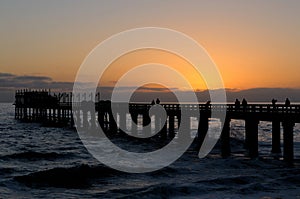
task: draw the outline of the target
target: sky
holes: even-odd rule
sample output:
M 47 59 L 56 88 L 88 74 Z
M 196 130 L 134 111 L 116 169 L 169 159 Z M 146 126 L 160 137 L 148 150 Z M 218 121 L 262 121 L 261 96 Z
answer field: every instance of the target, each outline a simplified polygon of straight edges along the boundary
M 300 89 L 300 33 L 300 0 L 266 0 L 240 1 L 236 0 L 220 1 L 202 1 L 198 0 L 192 1 L 171 0 L 159 1 L 137 0 L 111 1 L 91 0 L 82 1 L 76 0 L 53 0 L 49 1 L 31 0 L 1 0 L 0 5 L 0 25 L 1 29 L 0 44 L 0 81 L 5 82 L 0 85 L 2 91 L 10 90 L 21 87 L 22 85 L 11 82 L 11 77 L 25 77 L 26 81 L 23 85 L 26 86 L 31 76 L 31 86 L 38 77 L 47 78 L 46 82 L 54 87 L 58 85 L 68 85 L 75 80 L 76 74 L 85 57 L 101 42 L 113 35 L 132 28 L 149 27 L 160 27 L 172 29 L 183 33 L 191 37 L 204 47 L 217 66 L 223 79 L 225 88 L 231 89 L 244 90 L 255 88 L 279 88 Z M 171 56 L 157 52 L 148 52 L 144 54 L 137 52 L 119 58 L 125 62 L 116 62 L 114 67 L 123 70 L 128 66 L 138 63 L 142 64 L 153 59 L 177 67 L 180 72 L 188 74 L 191 82 L 196 90 L 205 89 L 202 79 L 189 70 L 183 61 L 173 57 L 167 61 L 166 57 Z M 100 84 L 104 86 L 111 86 L 111 83 L 117 81 L 121 74 L 117 75 L 114 70 L 110 70 Z M 174 81 L 174 87 L 181 89 L 180 81 Z M 144 77 L 142 73 L 138 77 Z

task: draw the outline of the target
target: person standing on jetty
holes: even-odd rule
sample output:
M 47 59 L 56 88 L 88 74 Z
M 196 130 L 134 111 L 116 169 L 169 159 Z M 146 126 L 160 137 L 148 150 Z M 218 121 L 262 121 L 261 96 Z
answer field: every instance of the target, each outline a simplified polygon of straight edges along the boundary
M 238 110 L 240 109 L 240 102 L 237 98 L 235 101 L 235 109 Z
M 288 110 L 290 105 L 290 101 L 289 98 L 286 98 L 285 102 L 285 106 L 286 110 Z
M 273 98 L 272 101 L 272 105 L 275 106 L 277 101 L 277 100 Z
M 153 99 L 151 103 L 152 106 L 155 105 L 155 101 Z
M 286 98 L 285 105 L 286 106 L 290 106 L 290 102 L 289 98 Z
M 156 104 L 160 104 L 160 101 L 158 97 L 156 100 Z
M 245 98 L 243 98 L 242 102 L 243 110 L 246 111 L 247 106 L 247 102 Z
M 273 98 L 272 101 L 272 106 L 275 111 L 276 108 L 276 104 L 277 100 Z
M 211 101 L 207 101 L 205 105 L 206 110 L 209 110 L 210 109 Z

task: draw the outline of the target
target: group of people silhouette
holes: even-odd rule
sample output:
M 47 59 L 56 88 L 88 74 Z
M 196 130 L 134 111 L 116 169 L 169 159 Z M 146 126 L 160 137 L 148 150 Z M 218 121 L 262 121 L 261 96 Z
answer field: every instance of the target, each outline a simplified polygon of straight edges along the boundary
M 285 102 L 285 106 L 290 106 L 291 102 L 290 102 L 289 98 L 286 98 Z M 272 100 L 272 104 L 275 108 L 277 101 L 277 100 L 273 98 Z
M 151 105 L 160 104 L 160 101 L 158 97 L 155 102 L 154 98 L 151 103 Z
M 245 109 L 248 103 L 246 99 L 244 97 L 242 100 L 242 104 L 237 98 L 235 101 L 235 106 L 238 110 L 239 109 L 241 105 L 242 105 Z M 154 98 L 151 103 L 151 105 L 160 104 L 160 100 L 158 97 L 155 101 Z M 289 98 L 286 98 L 285 102 L 285 106 L 290 106 L 291 102 L 290 102 Z M 272 104 L 275 108 L 277 101 L 277 100 L 273 98 L 271 102 L 272 102 Z M 207 101 L 206 105 L 210 105 L 211 101 Z
M 235 101 L 235 106 L 237 109 L 240 108 L 241 103 L 240 102 L 237 98 Z M 248 104 L 246 99 L 244 97 L 242 101 L 242 106 L 245 108 L 247 105 Z M 290 106 L 291 102 L 290 102 L 289 98 L 286 98 L 285 102 L 285 106 Z M 277 102 L 277 100 L 273 98 L 272 101 L 271 100 L 273 106 L 275 107 Z
M 241 103 L 240 102 L 237 98 L 235 101 L 235 106 L 236 108 L 240 108 Z M 242 106 L 245 107 L 246 107 L 248 103 L 246 99 L 244 97 L 242 101 Z

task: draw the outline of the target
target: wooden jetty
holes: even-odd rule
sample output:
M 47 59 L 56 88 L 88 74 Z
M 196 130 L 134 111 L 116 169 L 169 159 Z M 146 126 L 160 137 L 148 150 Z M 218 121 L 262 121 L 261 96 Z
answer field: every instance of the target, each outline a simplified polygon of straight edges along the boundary
M 173 138 L 176 134 L 175 123 L 179 126 L 181 121 L 190 122 L 190 117 L 196 117 L 199 123 L 198 128 L 197 140 L 201 144 L 207 132 L 209 125 L 209 119 L 212 115 L 212 111 L 222 113 L 226 112 L 226 118 L 221 121 L 223 127 L 220 140 L 222 157 L 226 157 L 230 155 L 230 121 L 233 119 L 245 120 L 245 145 L 248 149 L 250 158 L 258 157 L 258 125 L 260 121 L 268 121 L 272 122 L 272 153 L 281 154 L 281 124 L 283 128 L 283 159 L 289 163 L 294 161 L 294 145 L 293 132 L 295 123 L 300 123 L 300 105 L 290 105 L 288 106 L 280 104 L 250 104 L 237 106 L 234 104 L 160 104 L 166 111 L 168 120 L 164 123 L 162 123 L 159 115 L 155 115 L 155 128 L 161 128 L 161 137 L 169 137 Z M 87 128 L 100 127 L 106 131 L 113 133 L 120 132 L 119 128 L 126 129 L 126 115 L 130 114 L 133 123 L 137 124 L 138 118 L 142 118 L 142 123 L 145 127 L 150 121 L 149 111 L 152 105 L 139 103 L 130 103 L 127 109 L 121 108 L 125 105 L 121 103 L 116 103 L 112 104 L 108 101 L 101 101 L 99 94 L 96 95 L 97 101 L 90 95 L 91 100 L 86 100 L 87 94 L 80 96 L 75 96 L 78 98 L 82 97 L 84 100 L 79 103 L 72 101 L 73 96 L 72 93 L 67 93 L 51 94 L 50 91 L 42 90 L 17 90 L 15 96 L 15 119 L 28 122 L 37 122 L 52 126 L 75 126 L 78 128 Z M 111 106 L 115 107 L 119 120 L 118 124 L 114 119 Z M 91 115 L 88 110 L 82 107 L 86 107 L 91 104 L 95 111 L 95 115 Z M 184 118 L 181 115 L 181 110 L 188 110 L 189 115 Z M 133 128 L 130 133 L 137 134 L 137 128 Z M 144 128 L 143 133 L 151 133 L 151 130 Z

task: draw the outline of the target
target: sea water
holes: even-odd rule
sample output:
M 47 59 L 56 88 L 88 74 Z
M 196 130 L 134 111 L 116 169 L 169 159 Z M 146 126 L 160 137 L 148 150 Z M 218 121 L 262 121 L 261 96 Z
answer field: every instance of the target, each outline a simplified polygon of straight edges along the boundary
M 167 167 L 158 171 L 142 174 L 132 174 L 116 171 L 100 163 L 89 154 L 79 138 L 75 130 L 67 128 L 60 128 L 44 127 L 39 124 L 20 122 L 14 119 L 14 107 L 10 104 L 0 104 L 0 198 L 300 198 L 300 167 L 297 161 L 293 167 L 287 166 L 284 161 L 272 158 L 271 153 L 271 130 L 272 124 L 268 122 L 259 122 L 259 158 L 249 159 L 244 148 L 244 121 L 234 119 L 231 123 L 231 145 L 232 153 L 231 157 L 224 159 L 219 156 L 220 152 L 217 146 L 206 158 L 201 159 L 197 158 L 198 151 L 190 149 L 179 159 Z M 300 125 L 296 123 L 294 133 L 295 147 L 295 159 L 300 159 Z M 197 122 L 194 118 L 191 122 L 191 135 L 196 134 Z M 212 119 L 209 124 L 218 128 L 218 120 Z M 119 139 L 118 144 L 125 147 L 130 144 Z

